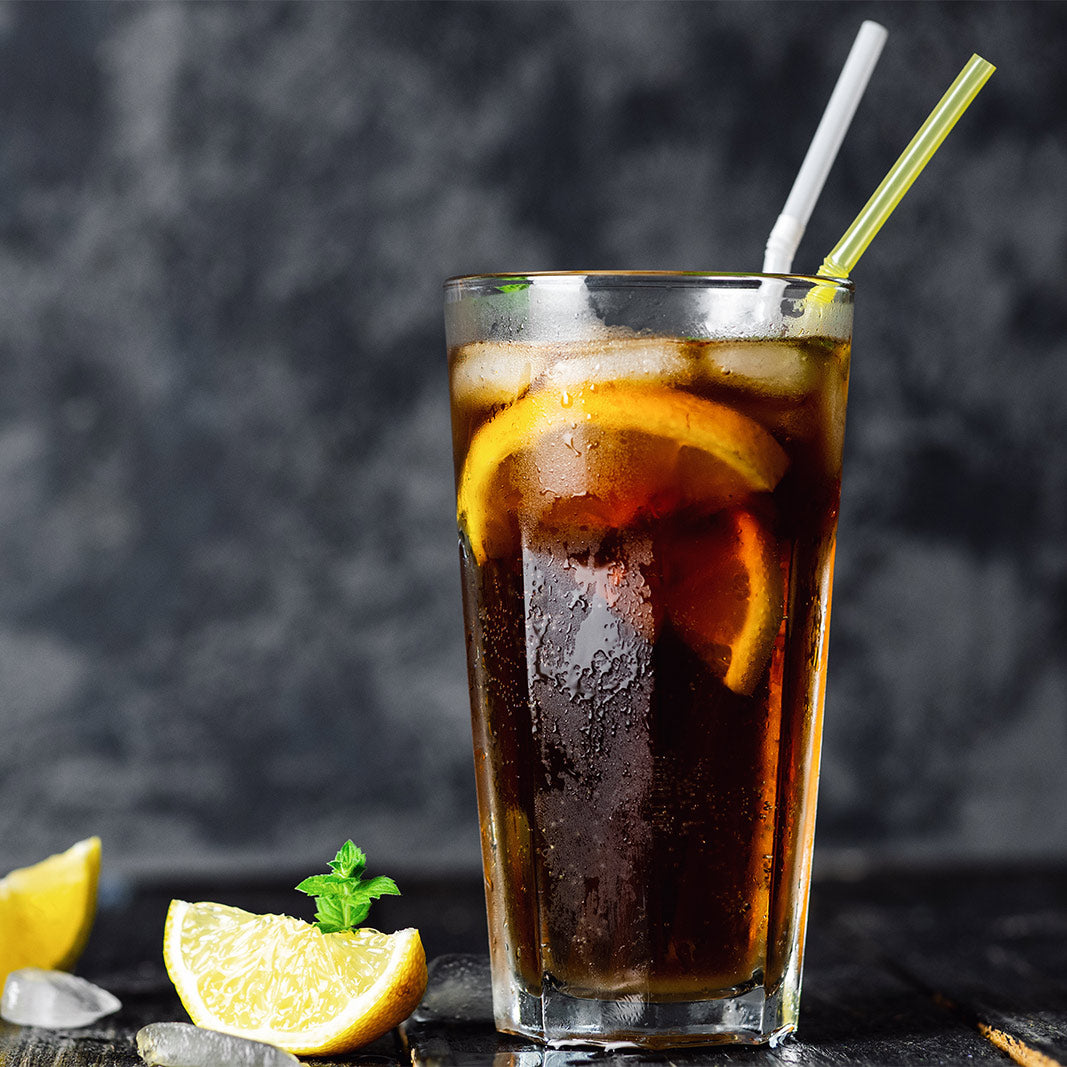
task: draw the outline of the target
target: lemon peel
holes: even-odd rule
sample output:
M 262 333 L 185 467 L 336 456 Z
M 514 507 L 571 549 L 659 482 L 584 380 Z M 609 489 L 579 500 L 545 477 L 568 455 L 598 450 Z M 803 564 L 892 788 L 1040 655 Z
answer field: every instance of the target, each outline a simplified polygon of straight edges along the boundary
M 508 525 L 516 511 L 539 517 L 556 501 L 590 498 L 604 502 L 605 525 L 623 525 L 640 512 L 698 503 L 709 512 L 740 502 L 749 494 L 773 490 L 788 466 L 788 457 L 779 444 L 758 422 L 720 403 L 657 384 L 587 383 L 582 389 L 541 389 L 525 396 L 484 423 L 474 435 L 461 470 L 457 496 L 457 516 L 460 528 L 466 531 L 475 559 L 480 563 L 509 542 Z M 516 471 L 513 460 L 530 459 Z
M 784 612 L 783 578 L 776 540 L 756 516 L 742 509 L 717 516 L 710 528 L 690 536 L 685 542 L 674 545 L 669 555 L 672 565 L 665 592 L 668 615 L 682 637 L 722 678 L 724 685 L 740 695 L 751 695 L 762 676 L 774 646 Z

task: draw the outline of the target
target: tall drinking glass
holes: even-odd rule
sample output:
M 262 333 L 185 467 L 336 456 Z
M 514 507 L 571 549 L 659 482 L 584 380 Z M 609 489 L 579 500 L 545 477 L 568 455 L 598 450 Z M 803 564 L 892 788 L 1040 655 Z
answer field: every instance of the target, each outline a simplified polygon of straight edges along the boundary
M 666 273 L 566 273 L 457 278 L 446 283 L 446 315 L 464 600 L 476 770 L 497 1027 L 549 1043 L 633 1044 L 645 1047 L 777 1040 L 796 1027 L 812 847 L 852 317 L 852 285 L 816 278 Z

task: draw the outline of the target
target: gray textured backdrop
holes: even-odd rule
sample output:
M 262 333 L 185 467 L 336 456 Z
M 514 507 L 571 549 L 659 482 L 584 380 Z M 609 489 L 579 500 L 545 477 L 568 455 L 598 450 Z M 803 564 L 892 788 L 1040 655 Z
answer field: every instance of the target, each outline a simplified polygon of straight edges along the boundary
M 373 866 L 475 865 L 477 845 L 452 502 L 440 281 L 457 272 L 586 267 L 754 269 L 861 18 L 883 20 L 891 38 L 794 266 L 814 270 L 973 49 L 1001 67 L 854 273 L 859 291 L 819 835 L 823 853 L 1067 856 L 1067 153 L 1067 7 L 1057 3 L 324 3 L 68 4 L 0 4 L 0 866 L 13 866 L 97 831 L 115 870 L 318 861 L 349 833 L 371 850 Z

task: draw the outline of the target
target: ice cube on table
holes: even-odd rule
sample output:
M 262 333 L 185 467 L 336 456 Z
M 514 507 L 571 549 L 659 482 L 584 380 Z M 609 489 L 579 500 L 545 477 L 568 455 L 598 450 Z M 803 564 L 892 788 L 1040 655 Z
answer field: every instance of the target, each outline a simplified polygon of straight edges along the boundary
M 413 1022 L 491 1022 L 493 1017 L 491 977 L 488 959 L 480 956 L 461 954 L 450 954 L 433 959 L 428 968 L 428 982 L 426 994 L 413 1016 Z
M 294 1055 L 270 1044 L 246 1039 L 184 1023 L 162 1022 L 149 1024 L 138 1031 L 136 1041 L 138 1053 L 147 1064 L 162 1067 L 218 1067 L 224 1063 L 228 1067 L 296 1067 L 300 1062 Z
M 120 1009 L 122 1003 L 109 992 L 84 979 L 66 972 L 23 967 L 8 974 L 0 1002 L 0 1016 L 7 1021 L 18 1025 L 60 1029 L 84 1027 Z

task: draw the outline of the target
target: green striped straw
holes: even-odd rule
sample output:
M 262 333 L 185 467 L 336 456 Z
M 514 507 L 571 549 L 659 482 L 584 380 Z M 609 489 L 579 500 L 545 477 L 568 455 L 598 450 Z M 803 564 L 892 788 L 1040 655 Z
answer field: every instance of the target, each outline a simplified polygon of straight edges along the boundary
M 860 257 L 951 130 L 996 68 L 978 55 L 973 55 L 840 240 L 823 262 L 817 272 L 818 276 L 839 279 L 847 278 Z M 818 287 L 811 295 L 822 301 L 829 302 L 833 295 L 832 287 Z

